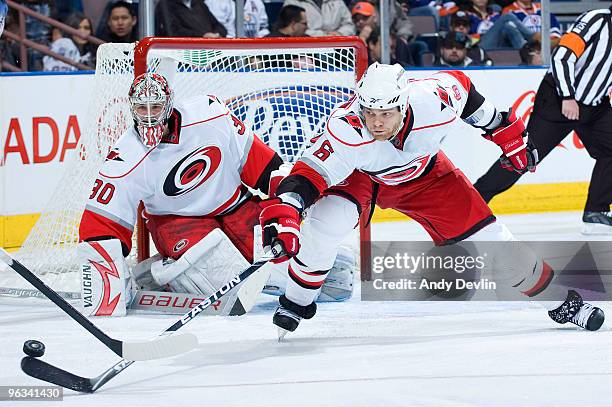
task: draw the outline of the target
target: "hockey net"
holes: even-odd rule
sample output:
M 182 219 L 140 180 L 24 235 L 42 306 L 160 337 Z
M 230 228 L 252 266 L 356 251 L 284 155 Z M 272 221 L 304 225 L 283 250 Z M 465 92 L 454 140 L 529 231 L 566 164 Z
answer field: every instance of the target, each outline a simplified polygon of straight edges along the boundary
M 175 92 L 175 101 L 201 94 L 214 94 L 224 101 L 237 117 L 253 129 L 256 135 L 278 152 L 285 161 L 293 162 L 299 157 L 311 138 L 319 132 L 332 108 L 352 96 L 356 82 L 367 66 L 367 57 L 364 46 L 356 38 L 286 39 L 233 39 L 147 38 L 136 44 L 105 44 L 99 47 L 91 100 L 83 134 L 74 157 L 47 206 L 16 256 L 55 289 L 78 291 L 78 260 L 76 254 L 80 218 L 98 170 L 117 139 L 132 123 L 126 96 L 135 74 L 150 71 L 165 74 Z M 148 239 L 139 223 L 139 233 L 135 233 L 136 244 L 131 257 L 147 258 Z

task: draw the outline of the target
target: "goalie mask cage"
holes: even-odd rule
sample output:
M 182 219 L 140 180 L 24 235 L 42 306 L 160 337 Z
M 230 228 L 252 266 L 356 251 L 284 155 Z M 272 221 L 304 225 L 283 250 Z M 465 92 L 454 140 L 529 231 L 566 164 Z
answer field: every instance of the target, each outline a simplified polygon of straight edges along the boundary
M 356 83 L 367 67 L 367 52 L 362 42 L 354 37 L 231 39 L 169 38 L 148 37 L 135 44 L 105 44 L 99 47 L 91 99 L 83 133 L 74 156 L 50 201 L 16 256 L 56 290 L 79 291 L 78 262 L 76 254 L 79 222 L 98 171 L 118 137 L 133 123 L 126 94 L 135 76 L 148 71 L 164 74 L 175 92 L 175 102 L 198 94 L 215 94 L 260 138 L 278 152 L 283 160 L 293 162 L 298 159 L 311 138 L 321 131 L 327 117 L 333 108 L 353 95 Z M 149 256 L 149 237 L 143 222 L 139 221 L 134 235 L 135 243 L 130 257 L 141 260 Z M 361 263 L 363 268 L 369 268 L 369 231 L 361 226 Z

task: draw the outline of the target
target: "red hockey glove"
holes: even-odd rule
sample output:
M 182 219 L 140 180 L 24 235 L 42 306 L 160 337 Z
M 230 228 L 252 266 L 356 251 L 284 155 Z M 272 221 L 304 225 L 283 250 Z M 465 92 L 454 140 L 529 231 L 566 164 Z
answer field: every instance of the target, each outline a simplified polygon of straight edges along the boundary
M 296 208 L 288 204 L 283 203 L 278 197 L 261 202 L 264 207 L 259 218 L 262 229 L 262 239 L 265 252 L 271 250 L 275 257 L 271 262 L 278 263 L 283 262 L 296 255 L 299 251 L 300 213 Z M 279 252 L 276 251 L 277 242 L 281 245 L 283 250 Z
M 497 128 L 485 134 L 484 137 L 492 141 L 501 148 L 503 153 L 500 159 L 501 166 L 510 171 L 515 171 L 522 174 L 528 171 L 533 172 L 535 171 L 538 159 L 537 152 L 530 143 L 524 143 L 527 136 L 524 123 L 521 118 L 517 118 L 511 109 L 509 112 L 502 112 L 502 122 Z

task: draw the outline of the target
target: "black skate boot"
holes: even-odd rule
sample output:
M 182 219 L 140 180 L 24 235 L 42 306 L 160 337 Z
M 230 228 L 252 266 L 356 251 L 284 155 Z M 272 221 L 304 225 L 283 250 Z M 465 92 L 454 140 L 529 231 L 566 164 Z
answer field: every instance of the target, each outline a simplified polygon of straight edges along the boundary
M 601 309 L 590 304 L 584 303 L 580 295 L 575 290 L 569 290 L 565 302 L 560 306 L 554 310 L 548 312 L 549 316 L 556 322 L 562 324 L 570 322 L 580 327 L 591 331 L 595 331 L 599 329 L 603 323 L 605 318 L 604 313 Z
M 302 306 L 297 304 L 286 298 L 286 295 L 279 296 L 279 305 L 274 314 L 273 319 L 274 324 L 279 327 L 279 342 L 283 339 L 287 332 L 294 332 L 302 319 L 310 319 L 316 314 L 316 305 L 314 302 L 307 306 Z
M 583 214 L 583 225 L 582 234 L 589 235 L 608 235 L 612 234 L 612 212 L 585 211 Z

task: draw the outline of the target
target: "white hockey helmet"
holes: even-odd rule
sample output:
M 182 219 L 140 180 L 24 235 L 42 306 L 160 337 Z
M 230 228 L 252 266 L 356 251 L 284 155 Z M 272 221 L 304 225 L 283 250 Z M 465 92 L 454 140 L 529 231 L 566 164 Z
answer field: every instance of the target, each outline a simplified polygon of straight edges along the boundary
M 147 72 L 135 78 L 128 93 L 131 110 L 137 131 L 144 145 L 151 148 L 157 146 L 160 142 L 173 108 L 173 93 L 165 77 L 159 74 Z
M 383 109 L 389 109 L 395 107 L 399 107 L 400 111 L 405 114 L 408 107 L 409 91 L 408 78 L 404 69 L 400 64 L 388 65 L 374 62 L 366 71 L 357 85 L 358 102 L 362 108 Z

